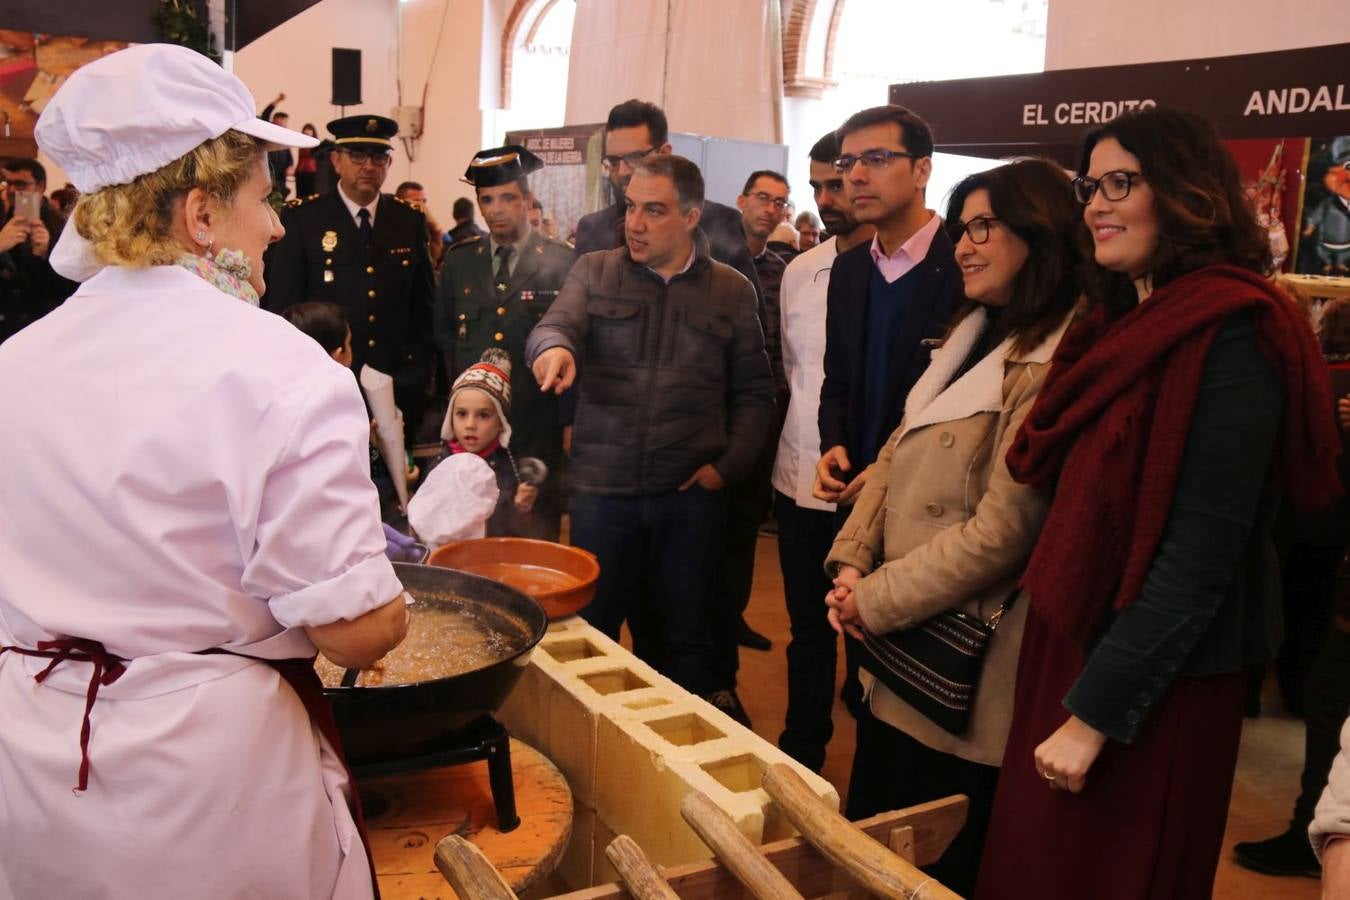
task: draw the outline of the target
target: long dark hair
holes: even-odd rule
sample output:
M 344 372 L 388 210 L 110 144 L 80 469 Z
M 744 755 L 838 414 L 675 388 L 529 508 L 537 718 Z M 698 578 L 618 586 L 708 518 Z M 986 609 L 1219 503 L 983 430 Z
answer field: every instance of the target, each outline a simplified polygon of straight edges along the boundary
M 1148 270 L 1154 290 L 1192 271 L 1214 264 L 1228 264 L 1266 275 L 1273 266 L 1268 240 L 1243 189 L 1237 164 L 1210 122 L 1195 114 L 1167 108 L 1152 107 L 1130 111 L 1089 133 L 1084 140 L 1077 174 L 1087 174 L 1092 151 L 1100 141 L 1111 137 L 1139 160 L 1141 171 L 1152 191 L 1159 228 L 1158 244 Z M 1117 315 L 1137 305 L 1137 293 L 1129 276 L 1091 265 L 1087 284 L 1094 301 L 1103 303 Z
M 998 317 L 998 339 L 1015 334 L 1014 350 L 1024 353 L 1042 342 L 1074 307 L 1080 295 L 1079 274 L 1088 252 L 1089 238 L 1067 174 L 1057 165 L 1044 159 L 1026 158 L 966 177 L 952 189 L 945 218 L 949 232 L 957 240 L 961 213 L 968 196 L 977 190 L 986 189 L 994 216 L 1030 247 L 1026 262 L 1015 277 L 1010 301 Z M 980 304 L 967 298 L 957 311 L 954 321 L 960 321 Z

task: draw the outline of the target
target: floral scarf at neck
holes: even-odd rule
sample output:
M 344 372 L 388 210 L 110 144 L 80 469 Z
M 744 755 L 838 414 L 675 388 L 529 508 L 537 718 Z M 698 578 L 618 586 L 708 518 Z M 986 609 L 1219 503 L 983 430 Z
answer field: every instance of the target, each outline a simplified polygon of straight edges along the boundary
M 175 263 L 196 275 L 223 292 L 256 306 L 260 305 L 260 298 L 256 291 L 247 280 L 248 264 L 241 251 L 231 250 L 218 253 L 215 259 L 186 253 L 179 256 Z

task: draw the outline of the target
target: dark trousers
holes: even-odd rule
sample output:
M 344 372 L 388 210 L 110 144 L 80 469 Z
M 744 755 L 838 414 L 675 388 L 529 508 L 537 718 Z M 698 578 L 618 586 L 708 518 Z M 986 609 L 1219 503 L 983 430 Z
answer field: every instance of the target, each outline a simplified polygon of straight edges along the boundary
M 725 686 L 718 682 L 723 660 L 719 654 L 716 582 L 721 551 L 726 496 L 695 486 L 687 490 L 632 497 L 613 497 L 573 492 L 570 499 L 570 542 L 597 555 L 601 570 L 594 601 L 580 613 L 589 623 L 617 641 L 623 621 L 628 620 L 635 655 L 694 694 L 706 695 Z
M 857 746 L 849 784 L 846 815 L 852 821 L 961 793 L 970 798 L 966 823 L 941 858 L 923 870 L 963 898 L 973 895 L 999 775 L 999 768 L 975 763 L 932 749 L 877 718 L 864 705 L 857 722 Z
M 719 630 L 719 644 L 722 663 L 720 688 L 735 689 L 739 663 L 738 635 L 740 623 L 751 596 L 759 529 L 771 507 L 773 492 L 771 483 L 773 460 L 777 442 L 775 437 L 771 442 L 767 440 L 754 469 L 746 478 L 727 489 L 727 509 L 724 542 L 719 579 L 719 617 L 723 627 Z
M 1276 663 L 1277 678 L 1283 699 L 1291 712 L 1301 716 L 1306 712 L 1305 686 L 1310 674 L 1310 669 L 1327 636 L 1331 617 L 1332 598 L 1336 587 L 1337 571 L 1346 552 L 1345 546 L 1329 547 L 1297 542 L 1290 548 L 1282 570 L 1285 618 L 1285 634 Z
M 833 734 L 832 718 L 838 638 L 829 624 L 824 599 L 832 584 L 824 571 L 824 562 L 836 534 L 834 513 L 801 507 L 783 493 L 774 493 L 774 508 L 778 526 L 778 550 L 791 636 L 786 652 L 788 667 L 788 700 L 785 727 L 778 741 L 780 749 L 817 773 L 823 767 L 827 745 Z
M 1305 689 L 1306 713 L 1305 760 L 1301 777 L 1301 792 L 1295 803 L 1291 828 L 1298 831 L 1306 830 L 1312 819 L 1316 805 L 1327 783 L 1332 763 L 1340 749 L 1339 732 L 1350 711 L 1350 637 L 1333 624 L 1319 653 L 1311 665 Z

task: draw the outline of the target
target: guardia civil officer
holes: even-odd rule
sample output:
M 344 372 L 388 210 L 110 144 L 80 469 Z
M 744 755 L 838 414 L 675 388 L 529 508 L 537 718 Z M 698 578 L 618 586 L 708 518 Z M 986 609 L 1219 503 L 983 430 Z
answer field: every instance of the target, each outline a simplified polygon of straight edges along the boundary
M 326 300 L 344 308 L 352 331 L 353 370 L 360 373 L 364 364 L 393 378 L 396 399 L 407 427 L 409 447 L 426 404 L 426 387 L 434 354 L 431 330 L 435 278 L 428 253 L 425 214 L 381 190 L 388 173 L 397 123 L 383 116 L 357 115 L 329 121 L 327 128 L 334 138 L 331 159 L 339 183 L 333 191 L 291 202 L 281 215 L 286 237 L 271 246 L 267 256 L 268 288 L 262 303 L 276 313 L 305 300 Z
M 489 232 L 484 236 L 473 235 L 450 246 L 444 258 L 435 314 L 435 335 L 452 379 L 479 360 L 486 347 L 498 347 L 510 353 L 512 364 L 511 451 L 517 459 L 530 456 L 541 458 L 550 468 L 550 476 L 544 483 L 532 517 L 541 530 L 535 537 L 557 540 L 561 513 L 558 490 L 562 445 L 557 396 L 541 393 L 524 358 L 525 339 L 557 295 L 572 265 L 571 248 L 532 229 L 527 219 L 533 199 L 526 176 L 544 167 L 542 160 L 518 144 L 481 150 L 471 161 L 462 180 L 475 187 L 477 204 Z

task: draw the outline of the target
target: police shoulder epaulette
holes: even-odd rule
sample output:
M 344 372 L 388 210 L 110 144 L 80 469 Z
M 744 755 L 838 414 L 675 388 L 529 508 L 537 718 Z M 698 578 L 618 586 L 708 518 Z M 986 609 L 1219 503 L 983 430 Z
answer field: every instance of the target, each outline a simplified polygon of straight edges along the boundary
M 317 199 L 323 195 L 316 193 L 303 198 L 296 198 L 286 201 L 285 208 L 295 208 L 309 203 Z
M 400 204 L 425 216 L 425 210 L 414 203 L 404 198 L 401 198 L 395 195 L 388 195 L 392 199 Z

